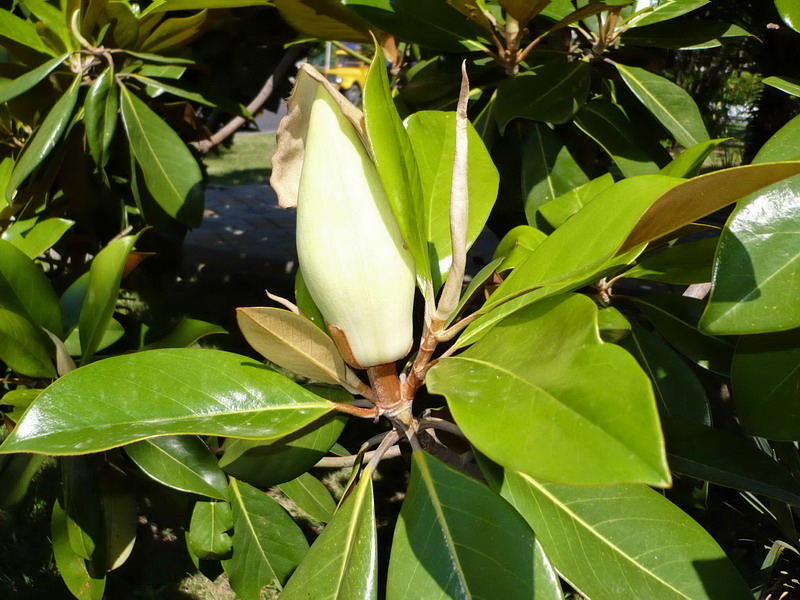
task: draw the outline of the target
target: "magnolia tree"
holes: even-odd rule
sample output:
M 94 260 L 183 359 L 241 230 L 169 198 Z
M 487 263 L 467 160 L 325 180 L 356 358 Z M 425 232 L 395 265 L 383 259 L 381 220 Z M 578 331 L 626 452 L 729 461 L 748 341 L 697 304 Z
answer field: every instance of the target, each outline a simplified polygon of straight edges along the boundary
M 9 373 L 4 418 L 9 433 L 0 448 L 1 504 L 18 502 L 45 456 L 58 457 L 63 490 L 52 507 L 52 551 L 66 585 L 75 597 L 102 599 L 107 574 L 124 563 L 134 548 L 138 498 L 151 495 L 150 480 L 192 498 L 186 549 L 199 569 L 213 576 L 223 570 L 240 598 L 256 600 L 267 583 L 281 588 L 281 598 L 578 598 L 739 599 L 773 591 L 756 573 L 762 558 L 771 567 L 785 542 L 743 561 L 701 510 L 733 488 L 775 520 L 773 540 L 793 534 L 791 507 L 800 506 L 797 399 L 796 220 L 800 181 L 796 119 L 762 147 L 753 164 L 698 174 L 713 148 L 693 100 L 665 78 L 622 61 L 629 46 L 704 47 L 747 32 L 679 19 L 705 2 L 468 2 L 428 4 L 351 0 L 342 4 L 277 1 L 282 16 L 309 35 L 363 38 L 367 26 L 378 33 L 360 110 L 311 67 L 301 67 L 279 132 L 271 182 L 284 208 L 296 207 L 299 263 L 294 301 L 269 294 L 277 306 L 239 308 L 240 331 L 266 362 L 227 352 L 186 346 L 220 328 L 187 319 L 172 333 L 116 356 L 98 356 L 122 335 L 113 315 L 122 277 L 136 265 L 137 234 L 119 236 L 94 257 L 89 270 L 58 297 L 43 270 L 37 236 L 19 235 L 0 242 L 0 356 Z M 406 461 L 409 474 L 386 565 L 380 564 L 373 480 L 389 460 Z M 508 196 L 518 198 L 527 223 L 512 223 L 490 262 L 465 285 L 466 252 Z M 266 489 L 276 487 L 300 510 L 326 525 L 312 540 Z M 116 80 L 125 127 L 147 112 L 110 66 L 105 77 Z M 330 466 L 353 470 L 337 500 L 316 476 Z M 339 443 L 347 422 L 362 419 L 365 433 L 355 454 Z M 575 139 L 607 171 L 594 176 L 575 150 Z M 738 202 L 722 229 L 699 220 Z M 655 122 L 662 132 L 642 146 L 643 131 Z M 425 58 L 439 43 L 448 46 L 449 58 Z M 798 23 L 795 9 L 778 4 L 787 23 Z M 771 83 L 793 93 L 795 80 L 774 78 Z M 511 176 L 508 164 L 522 158 L 527 170 Z M 674 153 L 665 158 L 661 139 L 673 139 Z M 408 70 L 403 56 L 416 52 L 419 62 Z M 447 62 L 460 53 L 456 78 Z M 427 110 L 412 110 L 426 96 Z

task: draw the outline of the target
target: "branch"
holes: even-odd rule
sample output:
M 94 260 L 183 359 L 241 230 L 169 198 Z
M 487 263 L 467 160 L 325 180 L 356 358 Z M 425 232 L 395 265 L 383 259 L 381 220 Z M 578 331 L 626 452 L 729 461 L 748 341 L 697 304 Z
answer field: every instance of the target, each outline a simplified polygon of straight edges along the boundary
M 251 115 L 260 110 L 271 96 L 274 90 L 276 81 L 281 81 L 293 64 L 300 58 L 307 48 L 302 44 L 289 48 L 280 61 L 259 92 L 246 108 Z M 237 116 L 209 138 L 193 144 L 201 154 L 205 154 L 212 148 L 223 142 L 248 121 L 245 117 Z
M 358 454 L 344 457 L 325 457 L 319 460 L 314 466 L 314 468 L 344 468 L 353 466 L 358 458 Z M 383 453 L 382 459 L 394 458 L 401 455 L 401 449 L 397 446 L 393 446 Z M 378 450 L 367 452 L 363 455 L 364 460 L 370 460 L 377 455 Z

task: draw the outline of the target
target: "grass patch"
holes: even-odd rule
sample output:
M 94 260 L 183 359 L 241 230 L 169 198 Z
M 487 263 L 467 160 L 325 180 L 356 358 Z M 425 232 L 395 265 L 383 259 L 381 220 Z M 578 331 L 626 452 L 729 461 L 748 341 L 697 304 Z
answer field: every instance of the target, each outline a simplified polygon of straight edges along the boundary
M 276 148 L 276 141 L 275 134 L 267 133 L 236 135 L 233 144 L 229 147 L 218 147 L 202 159 L 207 169 L 210 185 L 233 186 L 258 184 L 265 183 L 271 172 L 271 160 Z

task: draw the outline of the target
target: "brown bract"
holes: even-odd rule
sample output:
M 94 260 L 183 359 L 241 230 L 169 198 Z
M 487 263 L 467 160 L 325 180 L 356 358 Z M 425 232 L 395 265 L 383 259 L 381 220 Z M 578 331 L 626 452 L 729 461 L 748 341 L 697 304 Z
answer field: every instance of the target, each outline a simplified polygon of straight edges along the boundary
M 296 207 L 300 180 L 303 166 L 307 133 L 312 104 L 319 85 L 323 86 L 331 95 L 340 108 L 344 116 L 352 123 L 368 152 L 372 154 L 366 131 L 363 113 L 334 88 L 321 73 L 309 64 L 303 64 L 297 74 L 297 82 L 289 99 L 287 115 L 281 120 L 277 134 L 277 149 L 272 160 L 272 172 L 269 183 L 277 193 L 280 207 L 285 209 Z

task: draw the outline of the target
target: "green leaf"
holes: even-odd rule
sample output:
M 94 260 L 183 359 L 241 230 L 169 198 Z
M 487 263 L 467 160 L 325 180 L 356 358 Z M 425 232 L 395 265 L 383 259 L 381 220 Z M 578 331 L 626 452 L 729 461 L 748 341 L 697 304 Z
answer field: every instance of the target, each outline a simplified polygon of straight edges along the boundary
M 446 322 L 448 326 L 461 314 L 473 298 L 473 297 L 487 282 L 494 274 L 503 261 L 502 257 L 492 260 L 481 269 L 471 280 L 463 293 L 456 309 Z
M 0 361 L 4 362 L 9 368 L 21 375 L 38 378 L 56 378 L 56 372 L 51 358 L 54 354 L 53 343 L 42 329 L 26 318 L 14 312 L 0 308 Z
M 158 25 L 155 29 L 139 46 L 142 51 L 158 54 L 167 54 L 174 50 L 185 46 L 203 32 L 206 27 L 206 22 L 208 18 L 208 11 L 204 10 L 189 16 L 166 19 Z
M 775 0 L 775 5 L 782 18 L 786 24 L 796 31 L 800 32 L 800 7 L 795 0 Z
M 688 358 L 702 367 L 721 375 L 729 376 L 734 346 L 729 340 L 714 337 L 705 333 L 699 329 L 698 325 L 703 309 L 702 301 L 688 297 L 663 294 L 637 297 L 632 299 L 658 331 L 665 339 Z
M 22 154 L 16 162 L 5 192 L 6 199 L 10 201 L 20 184 L 40 165 L 53 149 L 66 129 L 73 113 L 80 89 L 81 75 L 75 77 L 71 85 L 53 106 L 40 125 L 27 141 Z
M 492 486 L 515 507 L 537 533 L 540 542 L 559 573 L 583 594 L 595 598 L 613 598 L 617 600 L 640 600 L 644 597 L 660 600 L 751 600 L 750 590 L 723 551 L 704 529 L 659 493 L 643 485 L 622 485 L 595 487 L 558 485 L 539 481 L 529 476 L 506 470 L 504 474 L 487 475 Z
M 166 486 L 186 492 L 193 493 L 223 500 L 227 499 L 227 478 L 217 464 L 217 459 L 202 440 L 196 436 L 163 436 L 136 442 L 125 447 L 126 453 L 148 476 Z
M 658 154 L 648 141 L 641 138 L 636 126 L 618 104 L 602 100 L 591 100 L 575 116 L 575 124 L 602 147 L 605 152 L 610 156 L 625 177 L 656 173 L 659 171 Z
M 0 509 L 7 510 L 20 502 L 25 498 L 32 480 L 46 459 L 43 455 L 20 454 L 0 456 L 0 480 L 3 484 L 0 488 Z
M 525 212 L 528 223 L 534 226 L 541 226 L 540 220 L 536 218 L 542 207 L 551 201 L 587 183 L 588 179 L 560 137 L 545 124 L 535 123 L 523 142 L 522 159 L 522 189 L 525 196 Z
M 620 38 L 625 45 L 638 46 L 645 46 L 678 50 L 706 49 L 718 47 L 726 43 L 741 38 L 750 37 L 750 33 L 741 27 L 732 24 L 704 19 L 689 18 L 629 29 Z
M 247 484 L 231 478 L 229 492 L 234 531 L 232 537 L 233 555 L 222 563 L 234 591 L 244 600 L 259 600 L 262 586 L 274 582 L 280 585 L 286 581 L 308 551 L 308 544 L 301 530 L 279 504 L 266 494 Z
M 358 42 L 371 42 L 369 34 L 370 24 L 365 21 L 337 0 L 276 0 L 275 6 L 283 19 L 296 30 L 309 37 L 319 39 Z
M 269 6 L 268 0 L 157 0 L 142 12 L 142 17 L 155 13 L 171 11 L 199 10 L 204 9 L 226 9 L 243 7 L 248 6 Z
M 331 520 L 336 509 L 336 503 L 327 488 L 311 474 L 306 472 L 295 479 L 279 484 L 280 490 L 302 510 L 313 518 L 326 523 Z
M 91 263 L 87 291 L 81 308 L 79 323 L 82 363 L 86 364 L 98 349 L 111 322 L 119 293 L 120 284 L 126 263 L 131 250 L 139 235 L 129 235 L 115 240 L 98 253 Z
M 92 561 L 90 572 L 100 571 L 98 565 L 104 563 L 104 533 L 100 481 L 101 465 L 96 456 L 74 456 L 60 459 L 63 487 L 64 508 L 67 514 L 69 539 L 72 550 L 86 560 Z
M 610 343 L 616 343 L 626 338 L 630 335 L 632 326 L 630 321 L 618 310 L 612 306 L 608 306 L 598 311 L 598 332 L 602 341 Z
M 62 54 L 25 73 L 17 78 L 0 86 L 0 104 L 4 103 L 26 92 L 32 88 L 58 67 L 70 54 Z
M 711 237 L 675 245 L 662 250 L 639 261 L 637 265 L 625 273 L 625 277 L 682 285 L 710 282 L 712 278 L 712 267 L 719 238 Z
M 153 79 L 141 73 L 131 73 L 132 78 L 146 85 L 148 93 L 155 95 L 156 93 L 165 92 L 177 97 L 232 113 L 245 118 L 252 119 L 253 117 L 243 105 L 227 101 L 223 98 L 217 98 L 199 91 L 193 91 L 171 85 L 160 80 Z M 172 68 L 174 67 L 159 67 L 161 69 Z
M 32 223 L 17 221 L 3 232 L 0 238 L 8 241 L 22 251 L 30 258 L 34 259 L 39 257 L 43 252 L 55 245 L 72 225 L 74 221 L 61 218 L 50 218 L 42 220 L 36 220 Z M 26 227 L 17 227 L 24 224 Z
M 252 440 L 228 439 L 225 444 L 225 453 L 219 463 L 223 470 L 239 479 L 260 486 L 267 487 L 295 479 L 315 465 L 328 451 L 339 438 L 347 420 L 345 416 L 331 414 L 288 435 L 272 440 Z M 345 403 L 352 402 L 352 396 L 340 389 L 317 386 L 308 386 L 312 392 L 330 400 Z
M 532 531 L 507 502 L 480 483 L 423 452 L 413 453 L 411 479 L 395 530 L 391 553 L 387 586 L 387 598 L 447 598 L 456 599 L 489 598 L 518 599 L 561 598 L 557 579 L 536 549 L 536 540 Z
M 61 335 L 61 313 L 57 297 L 49 281 L 39 266 L 21 250 L 16 247 L 10 242 L 0 239 L 0 308 L 12 311 L 59 336 Z
M 348 369 L 330 337 L 325 334 L 309 320 L 288 310 L 268 307 L 237 308 L 237 322 L 242 333 L 249 344 L 266 359 L 296 374 L 319 382 L 337 385 L 348 380 Z
M 771 76 L 763 79 L 762 83 L 778 89 L 796 97 L 800 97 L 800 80 L 794 78 Z M 800 17 L 800 13 L 798 13 L 798 17 Z
M 669 485 L 670 477 L 666 462 L 655 400 L 648 378 L 629 354 L 617 346 L 602 343 L 598 334 L 597 307 L 585 296 L 569 294 L 546 299 L 523 309 L 504 319 L 479 341 L 456 357 L 442 359 L 430 369 L 426 379 L 430 391 L 445 396 L 455 421 L 475 447 L 501 465 L 553 481 L 581 484 L 640 482 L 661 486 Z
M 493 260 L 502 259 L 502 262 L 496 266 L 496 270 L 500 272 L 514 268 L 527 258 L 530 253 L 546 239 L 547 235 L 535 228 L 527 225 L 521 225 L 511 229 L 501 240 L 496 248 L 493 256 Z
M 227 334 L 228 332 L 223 328 L 215 324 L 199 320 L 183 317 L 179 322 L 167 335 L 152 343 L 146 345 L 143 349 L 148 350 L 167 348 L 180 348 L 191 347 L 201 339 L 209 335 L 216 334 Z
M 328 336 L 323 316 L 311 296 L 303 277 L 301 269 L 298 265 L 295 277 L 295 282 L 294 289 L 296 302 L 301 314 L 309 320 Z
M 637 360 L 650 377 L 656 397 L 663 414 L 672 417 L 711 426 L 711 413 L 704 387 L 686 362 L 660 338 L 634 322 L 631 326 L 631 334 L 621 343 Z
M 162 55 L 143 52 L 133 51 L 129 49 L 124 49 L 123 52 L 131 56 L 147 61 L 161 64 L 184 65 L 191 65 L 195 64 L 195 61 L 186 58 Z M 159 6 L 163 6 L 164 3 L 154 2 L 144 11 L 143 16 L 152 8 Z
M 455 112 L 421 111 L 412 115 L 404 122 L 419 172 L 425 207 L 424 229 L 430 257 L 435 289 L 439 287 L 445 278 L 452 261 L 450 226 L 450 199 L 455 143 Z M 469 202 L 468 215 L 467 248 L 471 247 L 483 229 L 496 199 L 499 180 L 499 175 L 485 146 L 472 125 L 468 121 L 468 194 Z
M 710 140 L 696 103 L 684 89 L 668 80 L 641 68 L 631 67 L 616 63 L 616 68 L 629 88 L 665 128 L 670 131 L 678 142 L 687 148 Z
M 102 600 L 105 586 L 105 577 L 95 577 L 90 574 L 83 559 L 73 551 L 69 541 L 68 530 L 69 525 L 67 515 L 57 499 L 52 510 L 51 536 L 55 561 L 60 574 L 70 592 L 80 600 Z
M 376 523 L 371 472 L 367 471 L 314 543 L 292 576 L 281 595 L 281 600 L 306 600 L 310 598 L 328 598 L 334 600 L 377 600 L 377 552 Z
M 748 334 L 790 329 L 800 326 L 800 308 L 795 301 L 794 289 L 800 284 L 800 232 L 796 226 L 800 215 L 800 176 L 795 176 L 772 185 L 740 201 L 721 234 L 714 270 L 714 280 L 710 299 L 700 323 L 703 331 L 714 334 Z
M 564 224 L 566 220 L 575 214 L 594 198 L 614 184 L 614 178 L 609 172 L 557 197 L 537 209 L 552 227 L 557 228 Z
M 52 51 L 43 43 L 37 32 L 36 25 L 33 20 L 24 19 L 19 17 L 7 10 L 0 10 L 0 36 L 4 37 L 12 41 L 42 53 L 52 55 Z
M 649 0 L 649 10 L 644 11 L 632 21 L 633 26 L 638 27 L 661 22 L 678 17 L 702 7 L 710 2 L 710 0 Z M 636 7 L 640 8 L 641 4 L 637 3 Z
M 125 335 L 125 329 L 117 320 L 112 318 L 101 339 L 97 347 L 97 351 L 102 351 L 118 341 Z M 67 352 L 70 356 L 79 356 L 83 355 L 80 338 L 80 328 L 75 326 L 69 333 L 64 341 L 64 345 Z
M 659 174 L 675 177 L 688 178 L 697 176 L 706 159 L 715 149 L 719 145 L 729 140 L 729 138 L 722 139 L 714 139 L 697 144 L 685 150 L 676 157 L 666 166 L 660 170 Z
M 233 528 L 233 520 L 230 503 L 226 502 L 210 501 L 196 501 L 192 514 L 187 539 L 188 548 L 201 560 L 217 560 L 229 557 L 232 546 L 231 536 L 227 533 Z
M 94 81 L 90 87 L 84 103 L 84 120 L 88 145 L 95 163 L 100 167 L 104 167 L 108 159 L 108 152 L 115 133 L 118 118 L 119 104 L 119 93 L 115 78 L 113 67 L 108 67 Z
M 420 176 L 411 142 L 394 105 L 382 52 L 378 46 L 366 80 L 363 100 L 365 124 L 376 166 L 394 214 L 404 239 L 415 260 L 418 277 L 425 281 L 431 279 L 428 252 L 421 216 L 426 214 Z
M 101 500 L 103 512 L 104 546 L 103 551 L 105 562 L 104 566 L 107 571 L 115 570 L 124 564 L 132 552 L 136 539 L 136 533 L 138 522 L 138 508 L 135 496 L 126 475 L 114 469 L 106 469 L 100 481 Z
M 586 101 L 589 89 L 590 77 L 590 68 L 586 61 L 574 61 L 568 63 L 554 62 L 543 65 L 534 72 L 526 73 L 505 80 L 498 86 L 495 110 L 495 119 L 502 134 L 509 122 L 515 118 L 520 118 L 553 123 L 564 123 L 571 119 Z
M 2 397 L 2 404 L 12 406 L 14 410 L 3 414 L 14 423 L 18 422 L 28 407 L 38 396 L 42 390 L 19 387 L 6 393 Z
M 69 373 L 44 390 L 0 448 L 0 453 L 31 452 L 65 455 L 97 452 L 154 436 L 187 434 L 220 435 L 248 438 L 273 438 L 286 435 L 303 427 L 331 410 L 330 403 L 256 362 L 238 355 L 215 350 L 177 349 L 149 351 L 115 357 L 96 362 Z M 73 397 L 68 410 L 64 409 L 64 397 Z
M 800 483 L 770 455 L 757 448 L 753 443 L 739 436 L 699 424 L 668 419 L 663 422 L 669 462 L 674 471 L 720 485 L 764 495 L 794 506 L 800 506 Z
M 737 346 L 732 368 L 732 376 L 736 413 L 748 433 L 776 440 L 800 440 L 800 343 L 800 336 L 796 330 L 777 333 L 742 337 Z
M 759 151 L 753 160 L 753 164 L 757 164 L 800 159 L 800 114 L 791 120 L 773 135 L 764 145 Z
M 122 86 L 122 118 L 134 157 L 141 168 L 148 191 L 165 212 L 190 227 L 197 227 L 202 219 L 203 199 L 202 175 L 199 166 L 189 150 L 176 132 L 172 129 L 140 99 L 134 95 L 126 88 Z

